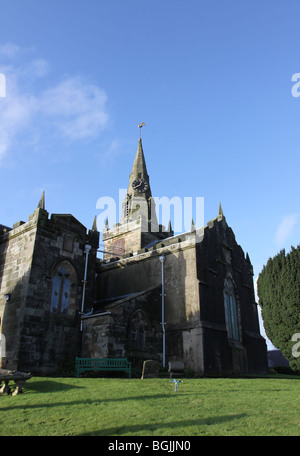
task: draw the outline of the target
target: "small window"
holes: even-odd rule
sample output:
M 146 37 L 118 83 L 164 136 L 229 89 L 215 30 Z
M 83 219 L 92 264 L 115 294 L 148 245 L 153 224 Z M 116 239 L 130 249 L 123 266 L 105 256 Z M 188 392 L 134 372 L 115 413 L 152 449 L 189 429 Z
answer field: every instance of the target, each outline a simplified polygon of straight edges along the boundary
M 63 250 L 70 251 L 68 252 L 73 252 L 73 246 L 74 240 L 73 238 L 69 236 L 65 236 L 63 242 Z

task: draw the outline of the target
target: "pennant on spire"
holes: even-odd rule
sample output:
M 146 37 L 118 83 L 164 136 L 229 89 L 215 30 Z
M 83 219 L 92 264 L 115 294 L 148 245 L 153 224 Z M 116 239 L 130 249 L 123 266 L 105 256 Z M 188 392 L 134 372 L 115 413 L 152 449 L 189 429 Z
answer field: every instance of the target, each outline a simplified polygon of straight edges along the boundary
M 140 124 L 138 124 L 138 126 L 140 130 L 140 139 L 141 137 L 141 128 L 146 125 L 145 124 L 144 122 Z

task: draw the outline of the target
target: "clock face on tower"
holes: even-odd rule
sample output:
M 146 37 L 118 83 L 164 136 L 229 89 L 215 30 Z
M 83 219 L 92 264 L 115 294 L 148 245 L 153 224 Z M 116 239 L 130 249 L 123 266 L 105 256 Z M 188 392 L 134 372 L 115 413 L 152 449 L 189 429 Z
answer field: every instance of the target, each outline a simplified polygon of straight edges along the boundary
M 140 192 L 144 192 L 146 191 L 148 187 L 148 183 L 143 179 L 135 179 L 132 184 L 132 188 L 136 191 Z

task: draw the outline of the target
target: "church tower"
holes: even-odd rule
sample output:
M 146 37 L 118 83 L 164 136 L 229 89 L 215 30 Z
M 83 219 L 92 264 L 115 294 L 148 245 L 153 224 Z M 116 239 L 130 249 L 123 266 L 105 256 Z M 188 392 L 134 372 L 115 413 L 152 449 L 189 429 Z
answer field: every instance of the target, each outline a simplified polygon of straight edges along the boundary
M 149 222 L 152 226 L 152 231 L 159 231 L 156 215 L 154 199 L 152 197 L 149 178 L 147 171 L 141 138 L 139 138 L 138 146 L 134 162 L 131 173 L 129 177 L 129 183 L 126 197 L 123 204 L 123 208 L 121 220 L 121 224 L 142 218 L 144 222 Z
M 110 230 L 108 222 L 103 230 L 104 252 L 104 260 L 109 260 L 110 258 L 121 257 L 124 255 L 134 254 L 148 245 L 174 235 L 172 231 L 165 231 L 164 227 L 158 224 L 155 207 L 155 202 L 151 192 L 149 176 L 147 170 L 145 158 L 143 150 L 141 136 L 138 141 L 138 145 L 131 173 L 129 177 L 129 183 L 126 196 L 123 202 L 121 220 Z

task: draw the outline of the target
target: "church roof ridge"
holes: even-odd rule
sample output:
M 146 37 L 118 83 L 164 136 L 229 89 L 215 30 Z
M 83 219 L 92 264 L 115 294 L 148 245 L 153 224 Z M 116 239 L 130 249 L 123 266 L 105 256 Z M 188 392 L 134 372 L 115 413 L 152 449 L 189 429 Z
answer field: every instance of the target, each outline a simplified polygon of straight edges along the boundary
M 130 300 L 147 293 L 157 288 L 160 288 L 160 286 L 156 285 L 149 287 L 141 291 L 130 293 L 126 295 L 120 296 L 119 297 L 117 296 L 112 299 L 114 299 L 116 298 L 117 300 L 110 304 L 104 304 L 105 308 L 106 309 L 110 309 L 113 307 L 117 306 L 126 301 Z

